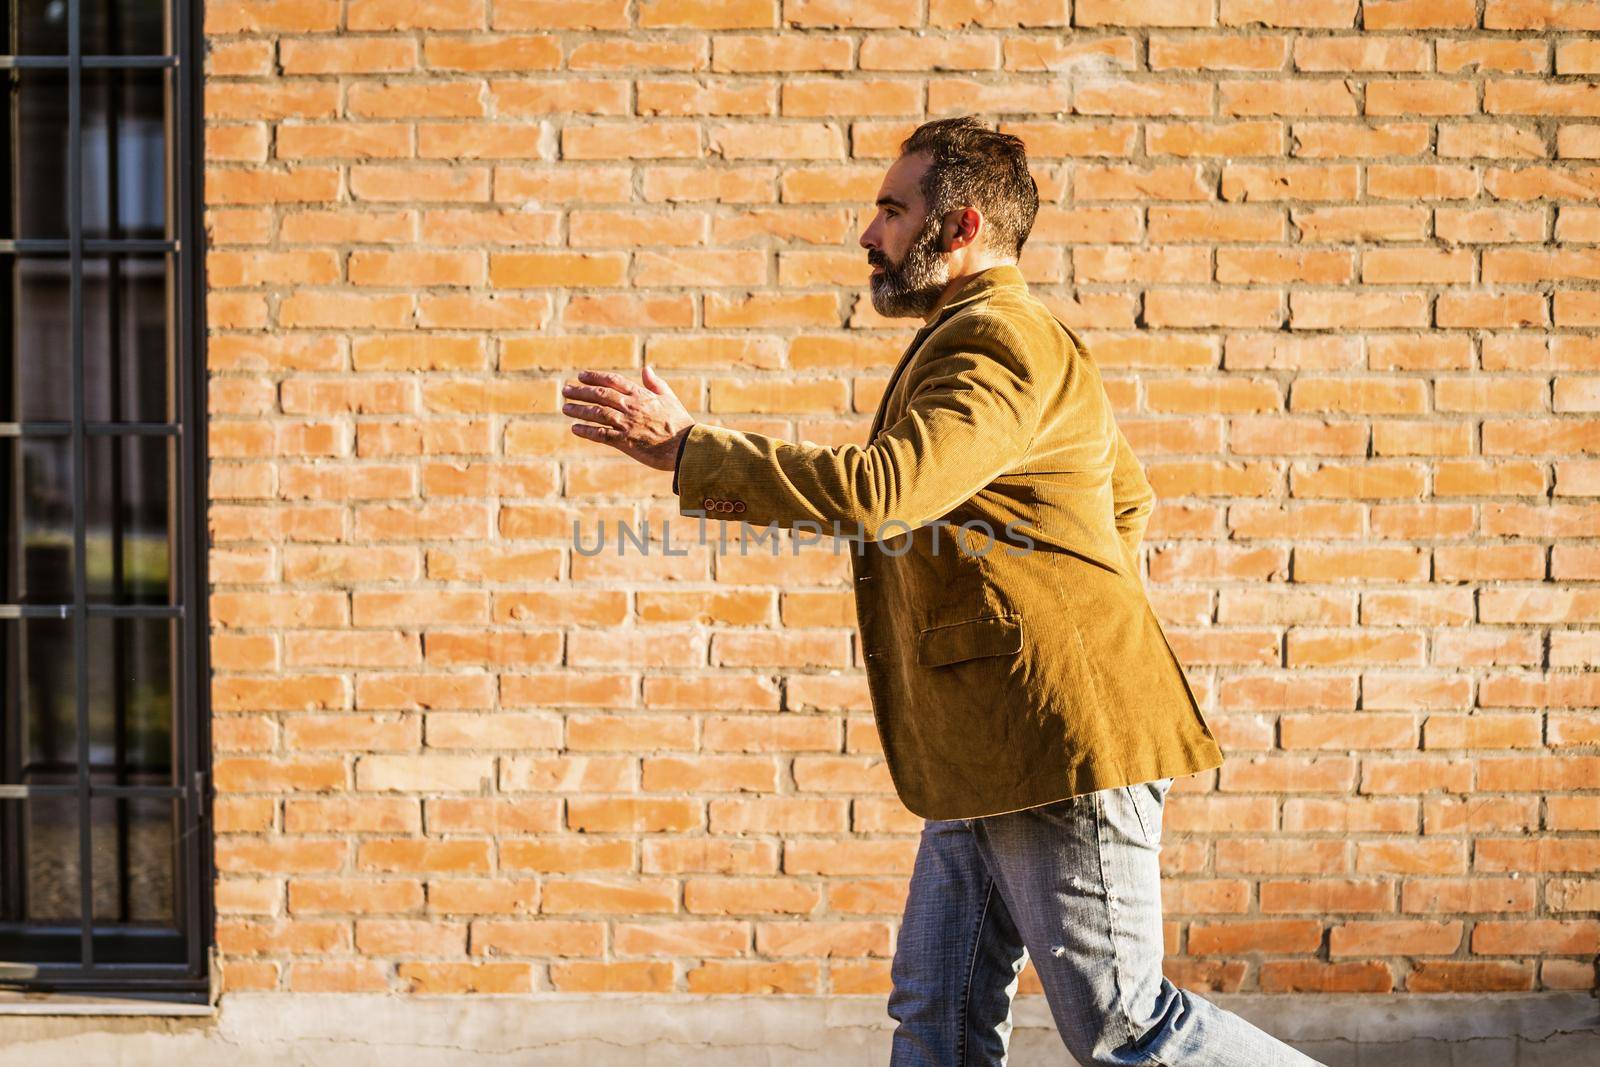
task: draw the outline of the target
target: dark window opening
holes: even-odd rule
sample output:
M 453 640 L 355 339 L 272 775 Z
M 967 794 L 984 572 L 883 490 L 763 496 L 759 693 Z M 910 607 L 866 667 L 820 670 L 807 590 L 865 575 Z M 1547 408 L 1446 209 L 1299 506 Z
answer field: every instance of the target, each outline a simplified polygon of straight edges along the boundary
M 200 161 L 199 7 L 172 0 L 10 0 L 0 63 L 8 93 L 0 123 L 0 325 L 0 509 L 5 532 L 0 570 L 0 985 L 36 990 L 160 993 L 204 999 L 211 924 L 203 497 L 205 460 Z

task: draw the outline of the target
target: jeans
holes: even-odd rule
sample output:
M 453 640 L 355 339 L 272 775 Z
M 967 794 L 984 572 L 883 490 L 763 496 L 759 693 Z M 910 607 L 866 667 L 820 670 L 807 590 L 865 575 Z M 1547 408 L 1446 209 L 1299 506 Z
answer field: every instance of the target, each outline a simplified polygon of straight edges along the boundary
M 888 1012 L 895 1022 L 890 1067 L 1005 1065 L 1012 1026 L 1012 1001 L 1024 964 L 1031 957 L 1059 1033 L 1070 1053 L 1082 1065 L 1159 1065 L 1163 1067 L 1304 1067 L 1318 1062 L 1205 999 L 1173 985 L 1161 972 L 1164 949 L 1158 858 L 1164 802 L 1172 777 L 1083 794 L 1050 804 L 994 816 L 925 822 L 893 960 Z

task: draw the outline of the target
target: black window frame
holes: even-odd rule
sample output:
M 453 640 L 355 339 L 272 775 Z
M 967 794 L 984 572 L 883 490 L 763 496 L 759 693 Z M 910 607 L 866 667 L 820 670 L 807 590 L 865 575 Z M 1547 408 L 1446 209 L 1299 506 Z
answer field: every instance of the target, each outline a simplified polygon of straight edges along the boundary
M 203 1003 L 212 997 L 215 869 L 212 814 L 207 551 L 206 359 L 203 110 L 205 44 L 200 3 L 164 0 L 170 51 L 160 55 L 82 55 L 82 5 L 96 0 L 67 0 L 67 49 L 60 55 L 0 55 L 0 69 L 9 80 L 28 70 L 64 70 L 68 80 L 68 235 L 65 240 L 11 237 L 0 241 L 0 255 L 65 254 L 71 267 L 72 413 L 71 422 L 0 422 L 0 437 L 47 436 L 70 441 L 73 508 L 73 599 L 70 605 L 0 603 L 0 619 L 71 619 L 73 635 L 77 739 L 77 784 L 57 787 L 0 784 L 0 802 L 51 794 L 77 797 L 79 908 L 77 923 L 17 925 L 34 958 L 0 958 L 0 987 L 35 992 L 132 994 Z M 84 413 L 84 256 L 119 252 L 169 255 L 172 263 L 173 295 L 170 324 L 174 422 L 90 423 Z M 171 121 L 164 155 L 171 172 L 170 229 L 173 239 L 84 239 L 83 71 L 129 69 L 171 69 Z M 174 441 L 176 481 L 168 489 L 181 497 L 168 536 L 177 594 L 168 605 L 100 604 L 88 598 L 86 571 L 87 457 L 93 440 L 102 434 L 162 436 Z M 180 659 L 172 695 L 173 779 L 164 786 L 90 784 L 88 761 L 89 620 L 171 618 L 177 631 L 172 653 Z M 93 910 L 90 799 L 103 797 L 160 797 L 176 802 L 174 893 L 185 958 L 182 963 L 118 962 L 95 959 L 96 942 L 111 944 L 103 927 L 97 938 Z M 15 21 L 20 0 L 8 0 L 10 22 L 0 48 L 12 49 L 19 33 Z M 137 958 L 140 939 L 120 933 L 119 955 Z M 16 211 L 9 173 L 0 173 L 7 211 Z M 58 960 L 77 939 L 77 962 Z M 0 693 L 0 716 L 10 701 Z M 16 857 L 0 854 L 0 866 Z

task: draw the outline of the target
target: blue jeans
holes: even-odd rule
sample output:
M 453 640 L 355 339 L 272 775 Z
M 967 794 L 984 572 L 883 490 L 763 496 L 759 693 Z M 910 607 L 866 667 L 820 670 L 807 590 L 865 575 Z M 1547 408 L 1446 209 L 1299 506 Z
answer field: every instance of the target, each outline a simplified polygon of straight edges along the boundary
M 1012 1001 L 1024 963 L 1031 957 L 1060 1035 L 1071 1055 L 1083 1065 L 1160 1065 L 1164 1067 L 1302 1067 L 1318 1063 L 1238 1016 L 1172 984 L 1161 972 L 1164 949 L 1158 859 L 1164 801 L 1172 778 L 1078 795 L 1055 803 L 994 816 L 925 822 L 892 965 L 888 1014 L 898 1022 L 892 1041 L 891 1067 L 961 1067 L 1005 1064 L 1012 1026 Z

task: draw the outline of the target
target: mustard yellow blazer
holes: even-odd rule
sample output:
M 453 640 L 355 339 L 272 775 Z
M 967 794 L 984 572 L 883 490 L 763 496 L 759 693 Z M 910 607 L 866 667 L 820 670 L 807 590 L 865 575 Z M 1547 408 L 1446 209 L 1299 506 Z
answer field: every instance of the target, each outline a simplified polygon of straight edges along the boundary
M 1115 419 L 1097 367 L 1083 341 L 1031 294 L 1017 266 L 1001 265 L 973 274 L 913 340 L 891 376 L 865 446 L 822 447 L 704 424 L 692 426 L 680 453 L 675 481 L 680 513 L 749 524 L 752 536 L 769 526 L 851 538 L 839 551 L 850 551 L 862 661 L 886 762 L 900 799 L 915 815 L 940 819 L 978 817 L 1036 806 L 1096 790 L 1219 767 L 1223 756 L 1146 596 L 1136 556 L 1155 496 Z

